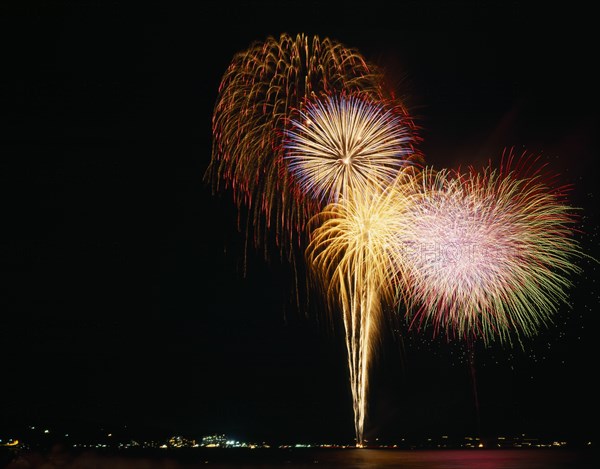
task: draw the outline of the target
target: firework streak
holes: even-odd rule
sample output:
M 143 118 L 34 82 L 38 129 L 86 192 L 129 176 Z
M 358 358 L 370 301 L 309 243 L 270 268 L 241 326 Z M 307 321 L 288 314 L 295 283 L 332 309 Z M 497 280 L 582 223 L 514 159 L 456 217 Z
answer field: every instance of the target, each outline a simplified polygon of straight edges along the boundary
M 389 189 L 383 190 L 378 186 L 366 186 L 355 192 L 351 191 L 338 201 L 328 205 L 320 215 L 314 219 L 315 227 L 311 234 L 311 241 L 307 249 L 307 258 L 319 281 L 326 289 L 327 296 L 334 310 L 341 306 L 346 338 L 357 440 L 357 445 L 362 446 L 365 417 L 367 409 L 368 374 L 372 357 L 377 347 L 382 319 L 382 305 L 391 303 L 395 297 L 395 286 L 400 283 L 394 273 L 400 274 L 406 269 L 398 268 L 397 262 L 402 259 L 398 242 L 405 230 L 403 213 L 409 200 L 403 190 L 414 188 L 413 184 L 408 184 L 409 176 L 401 172 L 401 176 Z

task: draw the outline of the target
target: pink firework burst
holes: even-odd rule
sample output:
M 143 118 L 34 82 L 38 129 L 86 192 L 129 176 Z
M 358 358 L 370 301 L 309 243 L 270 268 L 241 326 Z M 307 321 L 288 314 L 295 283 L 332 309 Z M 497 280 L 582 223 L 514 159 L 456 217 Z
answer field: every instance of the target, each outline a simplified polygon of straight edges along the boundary
M 540 327 L 550 322 L 560 303 L 566 300 L 566 290 L 570 285 L 567 275 L 579 269 L 571 262 L 579 253 L 578 243 L 573 239 L 574 210 L 564 203 L 561 191 L 551 189 L 539 172 L 532 171 L 531 159 L 523 158 L 515 165 L 510 157 L 500 170 L 486 169 L 480 173 L 472 169 L 464 173 L 459 171 L 424 172 L 419 189 L 406 219 L 408 230 L 402 241 L 403 265 L 408 266 L 407 296 L 414 312 L 410 323 L 420 328 L 432 324 L 435 335 L 444 330 L 448 337 L 481 338 L 486 342 L 492 339 L 510 340 L 511 333 L 528 336 L 537 332 Z

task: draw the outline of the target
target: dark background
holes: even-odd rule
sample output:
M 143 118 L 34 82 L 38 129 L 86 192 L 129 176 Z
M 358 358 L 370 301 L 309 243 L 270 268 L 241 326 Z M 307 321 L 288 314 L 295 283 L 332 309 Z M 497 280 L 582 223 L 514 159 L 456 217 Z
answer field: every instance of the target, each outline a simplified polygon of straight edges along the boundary
M 386 68 L 421 125 L 426 161 L 439 167 L 497 162 L 505 146 L 539 152 L 562 183 L 573 184 L 572 203 L 580 208 L 583 250 L 599 258 L 596 155 L 597 82 L 592 12 L 571 2 L 558 7 L 506 2 L 400 2 L 392 8 L 375 2 L 324 6 L 317 2 L 203 2 L 193 7 L 173 2 L 151 3 L 136 9 L 117 1 L 47 2 L 3 2 L 0 6 L 0 147 L 2 199 L 2 281 L 0 321 L 0 430 L 5 437 L 29 424 L 77 433 L 77 428 L 104 428 L 146 437 L 180 433 L 195 437 L 219 431 L 243 440 L 282 442 L 313 441 L 351 442 L 354 435 L 343 338 L 327 327 L 315 305 L 299 311 L 291 300 L 289 265 L 249 252 L 247 275 L 243 275 L 243 234 L 236 230 L 236 211 L 229 195 L 213 196 L 202 178 L 211 154 L 211 116 L 220 78 L 235 53 L 270 35 L 304 32 L 336 39 Z M 599 266 L 584 258 L 567 306 L 556 317 L 556 323 L 520 348 L 496 345 L 477 348 L 475 365 L 480 407 L 476 412 L 469 364 L 463 347 L 405 331 L 386 331 L 383 351 L 373 368 L 368 438 L 391 440 L 407 435 L 526 433 L 587 440 L 597 425 L 596 346 Z

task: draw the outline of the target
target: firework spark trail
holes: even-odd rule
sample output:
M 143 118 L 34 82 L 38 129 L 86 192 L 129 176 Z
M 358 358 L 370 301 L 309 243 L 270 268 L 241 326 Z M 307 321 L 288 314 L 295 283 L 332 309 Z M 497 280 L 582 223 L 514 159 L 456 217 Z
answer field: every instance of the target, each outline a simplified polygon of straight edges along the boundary
M 418 159 L 414 147 L 414 135 L 411 128 L 406 122 L 406 114 L 385 103 L 358 96 L 327 96 L 307 104 L 305 110 L 299 112 L 299 116 L 291 119 L 291 125 L 284 142 L 289 169 L 297 179 L 301 189 L 306 195 L 319 201 L 334 202 L 346 196 L 349 191 L 356 192 L 363 190 L 366 186 L 389 185 L 395 178 L 402 167 Z
M 540 173 L 518 167 L 511 169 L 511 162 L 499 170 L 485 169 L 481 174 L 472 169 L 465 173 L 458 171 L 424 171 L 418 194 L 412 200 L 411 209 L 405 212 L 405 223 L 410 229 L 404 231 L 402 264 L 409 267 L 406 286 L 408 296 L 416 307 L 412 322 L 419 328 L 431 324 L 436 334 L 444 330 L 448 337 L 481 338 L 486 342 L 496 339 L 502 342 L 534 334 L 544 325 L 550 322 L 559 304 L 567 299 L 565 291 L 571 284 L 566 276 L 579 270 L 572 261 L 581 254 L 577 243 L 573 238 L 574 211 L 563 200 L 560 190 L 551 190 Z
M 367 405 L 368 373 L 376 341 L 379 335 L 380 312 L 383 290 L 390 296 L 390 280 L 385 273 L 386 266 L 384 250 L 391 249 L 394 223 L 392 199 L 399 203 L 396 180 L 403 180 L 398 174 L 417 158 L 413 145 L 414 137 L 403 113 L 390 106 L 363 97 L 341 94 L 322 98 L 311 102 L 294 118 L 284 140 L 285 158 L 305 197 L 333 203 L 316 219 L 327 220 L 312 233 L 312 240 L 307 252 L 314 268 L 322 273 L 321 280 L 327 287 L 329 299 L 334 307 L 341 306 L 345 335 L 354 413 L 357 446 L 362 446 Z M 379 207 L 380 213 L 372 213 L 373 204 Z M 391 185 L 393 189 L 383 189 Z
M 367 410 L 368 374 L 373 355 L 377 347 L 382 319 L 382 306 L 393 301 L 395 294 L 394 272 L 405 271 L 391 262 L 397 259 L 398 240 L 404 230 L 402 213 L 408 199 L 402 195 L 402 187 L 415 187 L 404 180 L 411 176 L 403 172 L 398 181 L 389 188 L 384 190 L 377 186 L 367 186 L 358 192 L 350 192 L 338 201 L 329 205 L 314 219 L 315 225 L 307 251 L 307 259 L 318 281 L 326 286 L 327 297 L 333 310 L 341 307 L 345 334 L 354 411 L 357 446 L 362 446 L 364 427 Z
M 327 287 L 327 294 L 334 308 L 341 306 L 345 335 L 354 412 L 357 445 L 362 446 L 367 404 L 368 370 L 379 333 L 380 311 L 383 290 L 390 297 L 389 279 L 383 276 L 387 258 L 384 251 L 393 245 L 390 236 L 398 236 L 394 233 L 393 200 L 399 201 L 397 189 L 401 184 L 393 184 L 403 170 L 417 158 L 413 145 L 415 136 L 406 122 L 406 116 L 392 106 L 363 97 L 341 94 L 322 98 L 311 102 L 293 118 L 284 143 L 288 165 L 305 197 L 333 203 L 317 219 L 325 222 L 312 233 L 312 240 L 307 252 L 314 268 L 321 273 L 320 279 Z M 380 211 L 371 212 L 373 203 Z M 384 190 L 391 185 L 393 189 Z

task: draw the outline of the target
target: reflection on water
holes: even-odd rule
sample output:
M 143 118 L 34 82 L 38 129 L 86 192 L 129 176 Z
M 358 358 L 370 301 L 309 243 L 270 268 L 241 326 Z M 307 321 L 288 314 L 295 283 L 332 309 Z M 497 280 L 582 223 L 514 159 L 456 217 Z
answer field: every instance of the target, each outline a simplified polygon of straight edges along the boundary
M 47 454 L 27 453 L 17 456 L 7 467 L 11 469 L 59 468 L 68 469 L 82 468 L 113 469 L 188 469 L 202 467 L 250 469 L 284 468 L 291 469 L 321 468 L 350 469 L 389 469 L 393 468 L 418 469 L 586 469 L 591 468 L 592 451 L 575 451 L 560 449 L 532 450 L 512 450 L 508 449 L 494 450 L 423 450 L 419 451 L 374 449 L 318 450 L 311 449 L 269 450 L 199 450 L 191 451 L 171 450 L 111 453 L 80 452 L 73 453 L 57 448 Z
M 404 451 L 364 450 L 351 452 L 338 461 L 328 461 L 327 456 L 323 457 L 322 464 L 334 467 L 343 467 L 351 469 L 393 468 L 428 469 L 558 469 L 592 467 L 587 465 L 583 454 L 575 452 L 559 451 L 509 450 L 461 450 L 439 451 Z

